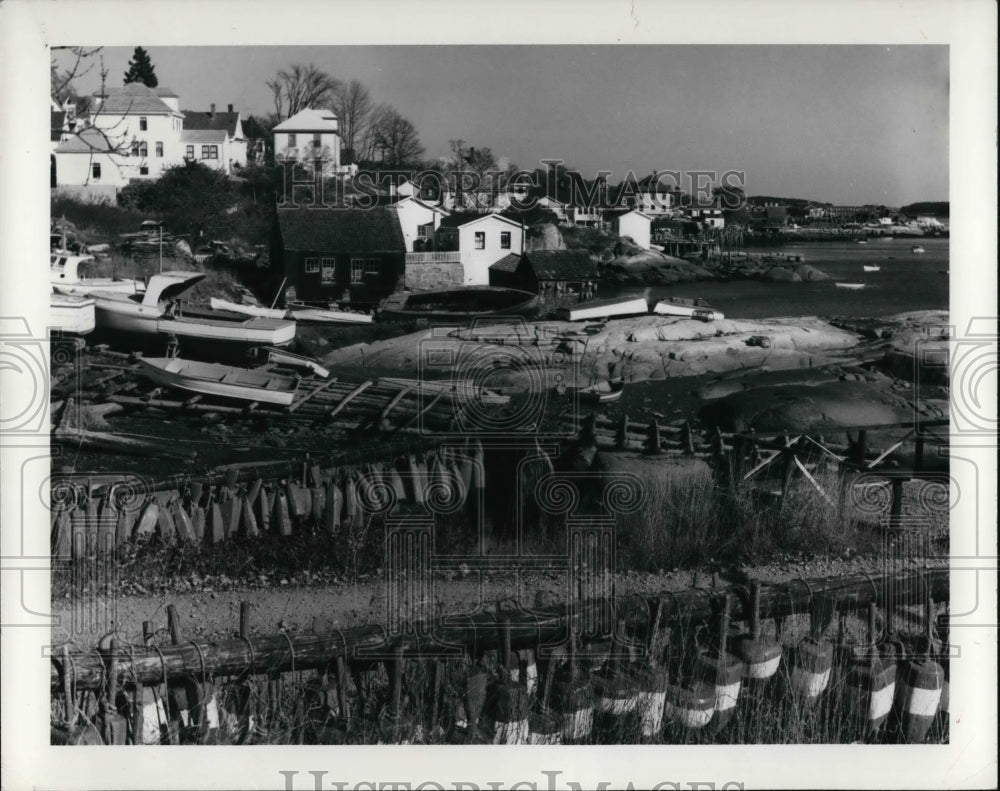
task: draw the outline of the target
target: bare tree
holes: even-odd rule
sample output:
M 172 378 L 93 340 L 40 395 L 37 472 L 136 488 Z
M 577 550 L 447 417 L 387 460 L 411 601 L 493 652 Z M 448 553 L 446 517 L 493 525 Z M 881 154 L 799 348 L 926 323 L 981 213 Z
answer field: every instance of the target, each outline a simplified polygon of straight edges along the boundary
M 424 146 L 420 143 L 417 131 L 413 124 L 402 116 L 395 109 L 388 105 L 380 105 L 374 113 L 372 122 L 373 142 L 376 151 L 380 154 L 382 163 L 389 168 L 401 168 L 408 165 L 414 165 L 424 153 Z
M 287 70 L 280 70 L 275 78 L 265 83 L 272 93 L 275 121 L 279 122 L 305 109 L 312 107 L 329 107 L 333 105 L 334 98 L 340 86 L 340 82 L 313 65 L 294 64 Z
M 341 83 L 334 95 L 333 108 L 339 122 L 340 137 L 346 154 L 345 164 L 356 162 L 365 154 L 371 153 L 364 150 L 371 140 L 370 130 L 374 108 L 369 89 L 356 79 L 346 83 Z
M 449 170 L 456 187 L 456 195 L 462 189 L 462 204 L 475 208 L 486 208 L 492 203 L 492 192 L 499 189 L 500 185 L 493 182 L 499 167 L 497 161 L 490 148 L 486 147 L 478 148 L 467 146 L 463 139 L 449 140 L 452 155 Z
M 75 100 L 78 96 L 73 85 L 73 80 L 83 76 L 95 67 L 94 56 L 100 52 L 101 48 L 65 47 L 52 47 L 53 51 L 59 50 L 68 51 L 72 57 L 72 61 L 66 69 L 61 69 L 54 58 L 50 61 L 50 92 L 52 97 L 60 103 L 64 102 L 67 98 Z

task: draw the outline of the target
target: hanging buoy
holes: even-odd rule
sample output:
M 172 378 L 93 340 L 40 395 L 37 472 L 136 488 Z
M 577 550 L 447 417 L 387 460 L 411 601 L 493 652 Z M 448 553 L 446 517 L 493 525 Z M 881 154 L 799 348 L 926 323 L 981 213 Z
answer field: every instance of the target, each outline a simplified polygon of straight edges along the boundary
M 846 684 L 856 710 L 864 718 L 865 728 L 871 733 L 882 727 L 891 711 L 894 699 L 896 680 L 896 662 L 894 657 L 888 658 L 883 656 L 878 644 L 876 626 L 877 606 L 873 603 L 868 606 L 868 643 L 862 647 L 860 656 L 856 657 L 847 675 Z
M 136 526 L 134 534 L 134 538 L 138 540 L 145 540 L 150 538 L 155 534 L 159 512 L 159 506 L 154 499 L 149 499 Z
M 688 729 L 698 729 L 707 726 L 712 720 L 715 710 L 716 692 L 715 687 L 703 682 L 696 681 L 688 685 L 668 683 L 665 690 L 664 705 L 664 717 L 671 722 L 675 722 Z
M 310 517 L 313 525 L 320 526 L 326 504 L 326 491 L 322 485 L 317 484 L 310 488 L 310 496 L 311 510 Z
M 714 712 L 709 724 L 716 729 L 726 725 L 733 715 L 740 691 L 743 674 L 743 660 L 728 651 L 727 644 L 729 633 L 731 594 L 726 593 L 723 597 L 718 619 L 718 644 L 713 650 L 700 652 L 697 675 L 699 679 L 715 688 Z
M 561 721 L 550 707 L 550 700 L 553 677 L 553 663 L 551 657 L 547 663 L 541 691 L 537 701 L 537 708 L 529 714 L 529 744 L 538 745 L 553 745 L 561 743 Z M 524 672 L 523 677 L 526 687 L 529 676 Z M 533 663 L 535 651 L 531 650 L 531 658 Z M 525 665 L 525 659 L 522 655 L 522 669 Z
M 594 704 L 593 693 L 586 675 L 579 669 L 576 659 L 575 638 L 572 634 L 567 644 L 567 661 L 552 673 L 552 707 L 560 726 L 560 732 L 563 743 L 579 742 L 589 738 L 593 728 L 594 712 Z
M 413 495 L 413 501 L 418 504 L 424 503 L 424 492 L 419 468 L 415 456 L 410 454 L 407 458 L 409 473 L 410 483 Z
M 91 485 L 88 490 L 86 505 L 86 522 L 87 544 L 87 553 L 88 557 L 95 557 L 98 551 L 99 513 L 99 501 L 93 490 L 93 485 Z
M 122 507 L 119 511 L 119 515 L 116 527 L 116 545 L 120 546 L 132 538 L 137 518 L 137 513 L 136 509 L 128 507 Z
M 253 538 L 257 537 L 259 533 L 256 516 L 246 493 L 240 497 L 241 505 L 241 510 L 244 534 L 248 537 Z
M 663 609 L 663 602 L 661 598 L 657 604 L 646 642 L 646 654 L 648 662 L 645 666 L 635 663 L 630 668 L 634 686 L 638 692 L 637 710 L 640 718 L 640 731 L 643 738 L 652 738 L 660 732 L 665 711 L 666 691 L 668 684 L 668 676 L 666 670 L 656 665 L 654 651 Z
M 359 510 L 356 484 L 352 475 L 348 474 L 345 481 L 344 488 L 344 520 L 349 527 L 353 529 Z
M 805 705 L 809 706 L 816 702 L 829 684 L 833 662 L 833 644 L 821 637 L 834 616 L 834 604 L 832 599 L 822 597 L 815 602 L 810 614 L 810 634 L 795 647 L 791 679 L 791 688 L 794 695 Z
M 231 493 L 228 498 L 222 501 L 219 505 L 223 519 L 224 530 L 223 531 L 223 537 L 227 540 L 237 535 L 239 529 L 241 513 L 241 500 Z
M 223 541 L 225 537 L 225 524 L 222 511 L 218 502 L 210 492 L 209 498 L 210 502 L 209 511 L 209 536 L 212 544 L 217 544 Z
M 311 509 L 307 500 L 307 491 L 293 481 L 289 480 L 286 485 L 285 492 L 290 516 L 296 519 L 302 519 L 309 515 Z
M 336 535 L 340 528 L 343 506 L 343 495 L 335 480 L 331 479 L 325 494 L 325 505 L 322 520 L 323 529 L 330 535 Z
M 634 678 L 627 670 L 631 657 L 631 651 L 624 641 L 625 620 L 621 619 L 617 622 L 608 657 L 598 671 L 593 674 L 592 683 L 594 694 L 595 726 L 600 733 L 615 733 L 619 731 L 622 720 L 637 709 L 640 697 Z
M 776 640 L 763 637 L 761 633 L 760 612 L 760 582 L 754 582 L 752 588 L 750 633 L 735 638 L 734 651 L 744 663 L 744 678 L 756 681 L 769 679 L 777 672 L 782 654 L 781 644 Z
M 518 677 L 529 695 L 535 694 L 538 684 L 538 669 L 534 650 L 530 648 L 525 648 L 516 652 L 519 662 L 519 672 Z
M 52 557 L 57 560 L 68 561 L 72 559 L 72 529 L 71 518 L 68 512 L 64 510 L 57 515 L 55 528 L 53 532 L 52 545 Z
M 373 462 L 370 466 L 372 489 L 372 493 L 377 510 L 383 510 L 390 504 L 386 490 L 387 482 L 383 470 L 383 464 L 380 462 Z
M 478 661 L 466 677 L 463 701 L 466 720 L 464 734 L 460 733 L 469 742 L 480 742 L 481 726 L 489 688 L 490 678 Z M 456 719 L 456 726 L 461 729 L 461 714 Z
M 113 500 L 113 491 L 109 491 L 102 503 L 99 517 L 97 542 L 99 555 L 106 556 L 113 553 L 116 545 L 116 531 L 119 515 Z
M 389 481 L 394 492 L 397 502 L 401 502 L 407 500 L 405 485 L 395 462 L 389 464 L 388 473 Z
M 932 657 L 935 644 L 933 614 L 933 602 L 928 595 L 926 610 L 926 629 L 924 653 L 904 662 L 897 686 L 899 709 L 901 715 L 902 735 L 906 743 L 920 743 L 924 741 L 937 713 L 944 685 L 944 670 Z
M 176 528 L 168 506 L 160 506 L 157 518 L 157 533 L 161 541 L 165 544 L 172 545 L 177 543 L 177 535 Z
M 264 481 L 258 477 L 251 482 L 248 486 L 245 493 L 245 502 L 252 504 L 256 503 L 258 497 Z
M 174 500 L 171 504 L 170 508 L 176 531 L 179 540 L 183 543 L 193 543 L 196 539 L 194 528 L 191 520 L 187 513 L 182 506 L 179 500 Z
M 272 497 L 267 488 L 262 486 L 255 503 L 258 528 L 262 533 L 266 533 L 270 531 L 271 516 L 273 508 L 273 504 Z
M 488 697 L 483 719 L 483 726 L 492 744 L 518 745 L 528 743 L 529 727 L 529 698 L 524 687 L 506 677 L 502 677 L 493 683 Z M 517 662 L 510 649 L 510 622 L 505 620 L 501 628 L 500 652 L 501 668 L 508 668 Z
M 189 488 L 192 505 L 201 505 L 202 499 L 203 499 L 204 489 L 203 484 L 199 482 L 192 482 Z
M 169 722 L 163 700 L 152 688 L 143 686 L 139 692 L 140 700 L 142 728 L 140 738 L 143 745 L 151 745 L 169 742 Z
M 292 533 L 292 525 L 288 499 L 284 491 L 283 492 L 280 488 L 276 490 L 274 497 L 274 506 L 272 516 L 273 520 L 277 527 L 279 534 L 283 536 L 290 536 Z
M 462 452 L 458 456 L 457 463 L 459 475 L 463 488 L 463 492 L 469 492 L 473 482 L 473 460 L 472 456 L 473 452 L 471 441 L 467 438 Z
M 206 520 L 205 511 L 203 507 L 192 500 L 191 523 L 195 542 L 199 543 L 204 540 L 206 529 Z

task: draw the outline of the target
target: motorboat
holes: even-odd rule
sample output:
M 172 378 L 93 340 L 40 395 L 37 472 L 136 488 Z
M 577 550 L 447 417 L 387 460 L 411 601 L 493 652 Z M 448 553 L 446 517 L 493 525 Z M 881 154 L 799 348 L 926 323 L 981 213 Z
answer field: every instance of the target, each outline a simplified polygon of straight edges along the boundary
M 500 316 L 529 316 L 537 313 L 538 295 L 516 289 L 490 286 L 457 286 L 449 288 L 422 291 L 398 292 L 387 297 L 380 305 L 378 318 L 383 321 L 419 320 L 448 322 L 452 321 L 463 322 L 485 317 Z
M 92 292 L 95 303 L 97 328 L 149 335 L 172 335 L 178 339 L 193 339 L 256 345 L 283 346 L 291 343 L 295 336 L 295 323 L 290 321 L 214 311 L 183 310 L 179 297 L 205 278 L 205 273 L 179 270 L 173 270 L 151 276 L 145 292 L 141 295 L 99 290 Z
M 318 308 L 302 303 L 292 303 L 288 304 L 287 317 L 292 320 L 308 323 L 333 323 L 362 324 L 373 323 L 374 318 L 371 314 L 352 311 L 339 310 L 332 308 Z
M 628 316 L 644 315 L 649 313 L 649 307 L 645 297 L 619 297 L 614 298 L 585 301 L 573 306 L 561 308 L 555 312 L 558 319 L 569 321 L 594 320 Z
M 834 283 L 834 285 L 839 288 L 855 290 L 859 290 L 865 288 L 865 283 L 838 282 L 840 281 Z
M 655 305 L 653 310 L 654 314 L 690 318 L 707 322 L 717 320 L 721 320 L 725 318 L 722 312 L 710 307 L 703 300 L 674 297 L 662 300 Z
M 96 290 L 117 292 L 128 294 L 136 294 L 144 292 L 146 286 L 144 281 L 136 279 L 122 279 L 110 277 L 95 277 L 87 275 L 87 270 L 96 263 L 96 259 L 89 255 L 76 255 L 65 250 L 57 250 L 50 253 L 50 281 L 54 290 L 64 294 L 86 295 Z
M 242 368 L 221 364 L 189 360 L 176 357 L 139 358 L 140 371 L 155 384 L 205 395 L 284 406 L 291 405 L 298 391 L 301 380 L 299 376 L 278 373 L 268 366 L 257 368 Z
M 95 329 L 95 303 L 92 298 L 76 295 L 61 294 L 54 292 L 50 294 L 50 325 L 53 329 L 65 334 L 78 335 L 87 335 Z

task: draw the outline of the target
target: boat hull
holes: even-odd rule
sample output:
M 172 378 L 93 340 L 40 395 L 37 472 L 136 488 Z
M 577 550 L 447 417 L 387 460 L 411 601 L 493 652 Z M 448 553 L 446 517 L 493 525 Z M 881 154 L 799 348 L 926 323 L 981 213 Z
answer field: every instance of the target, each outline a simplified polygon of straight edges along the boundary
M 256 305 L 247 305 L 228 301 L 213 297 L 209 300 L 212 310 L 223 310 L 253 317 L 280 319 L 278 320 L 287 318 L 287 312 L 283 309 L 274 309 Z
M 50 300 L 50 327 L 63 333 L 82 336 L 91 333 L 96 327 L 95 304 L 93 299 L 77 296 L 69 296 L 53 294 Z
M 653 312 L 658 315 L 673 316 L 680 317 L 691 318 L 703 321 L 712 321 L 724 319 L 724 314 L 717 310 L 709 308 L 693 306 L 675 303 L 668 300 L 662 300 L 654 306 Z
M 649 310 L 648 303 L 644 297 L 633 298 L 598 300 L 581 303 L 575 306 L 557 310 L 556 314 L 559 319 L 569 321 L 591 320 L 640 315 L 648 314 Z
M 433 291 L 395 294 L 383 301 L 378 314 L 379 321 L 428 321 L 466 323 L 477 319 L 498 316 L 534 316 L 538 311 L 538 295 L 514 289 L 485 287 L 458 287 Z
M 313 308 L 292 308 L 288 314 L 292 320 L 308 323 L 360 324 L 366 324 L 373 323 L 374 317 L 368 314 Z
M 144 375 L 156 384 L 205 395 L 247 401 L 287 406 L 293 402 L 296 392 L 293 379 L 289 377 L 257 375 L 252 371 L 245 371 L 218 364 L 197 364 L 177 358 L 140 358 L 139 362 Z M 268 389 L 265 382 L 277 380 L 279 388 Z M 213 372 L 219 375 L 210 376 Z
M 850 283 L 836 282 L 835 286 L 839 288 L 853 290 L 860 290 L 865 288 L 865 284 L 861 283 Z

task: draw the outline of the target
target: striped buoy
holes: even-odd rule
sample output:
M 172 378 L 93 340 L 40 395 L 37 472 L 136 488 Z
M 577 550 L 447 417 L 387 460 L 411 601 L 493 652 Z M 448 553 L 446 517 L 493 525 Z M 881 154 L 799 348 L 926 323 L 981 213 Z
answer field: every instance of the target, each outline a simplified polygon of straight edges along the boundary
M 294 482 L 289 480 L 286 485 L 286 494 L 290 516 L 296 519 L 302 519 L 309 515 L 311 508 L 307 498 L 308 493 L 306 489 Z
M 525 648 L 516 652 L 519 666 L 518 671 L 518 677 L 525 688 L 529 696 L 535 694 L 538 686 L 538 669 L 534 650 L 530 648 Z
M 245 493 L 245 501 L 252 504 L 256 503 L 263 485 L 262 479 L 256 477 L 249 485 Z
M 791 689 L 800 702 L 808 706 L 816 702 L 829 684 L 833 662 L 834 649 L 832 644 L 821 636 L 834 616 L 834 605 L 832 599 L 824 597 L 815 602 L 810 614 L 810 634 L 797 645 L 794 652 L 793 669 L 791 675 Z
M 901 717 L 901 734 L 907 743 L 920 743 L 924 741 L 938 711 L 944 684 L 944 672 L 942 666 L 933 659 L 934 641 L 933 600 L 928 596 L 926 608 L 926 630 L 924 654 L 904 662 L 897 686 L 898 706 Z
M 877 606 L 873 603 L 868 606 L 868 644 L 864 646 L 862 655 L 856 658 L 847 674 L 846 683 L 857 711 L 864 717 L 865 727 L 868 732 L 875 732 L 883 726 L 892 708 L 896 682 L 896 662 L 894 657 L 884 656 L 878 645 L 876 626 Z
M 731 594 L 726 593 L 723 597 L 718 619 L 718 643 L 717 648 L 700 652 L 698 660 L 697 678 L 715 689 L 714 711 L 709 724 L 717 729 L 722 727 L 732 718 L 741 688 L 744 666 L 741 658 L 728 652 L 727 647 L 730 620 Z
M 206 529 L 206 520 L 205 509 L 194 501 L 192 501 L 191 510 L 191 524 L 195 543 L 199 543 L 204 540 Z
M 98 524 L 98 534 L 97 538 L 98 552 L 102 557 L 113 552 L 116 545 L 116 528 L 119 515 L 113 499 L 113 492 L 109 492 L 102 502 Z M 176 509 L 176 500 L 172 506 Z
M 624 641 L 625 619 L 619 619 L 611 642 L 610 654 L 599 670 L 592 674 L 591 682 L 594 690 L 595 727 L 602 733 L 617 733 L 621 728 L 621 722 L 638 709 L 641 695 L 628 665 L 633 657 L 631 649 Z
M 132 538 L 133 533 L 137 517 L 136 509 L 128 507 L 125 503 L 119 510 L 119 516 L 116 527 L 116 545 L 120 546 Z
M 536 745 L 555 745 L 561 743 L 561 722 L 549 705 L 553 678 L 553 667 L 551 657 L 545 665 L 546 669 L 536 709 L 529 714 L 529 744 Z M 532 649 L 531 653 L 533 662 L 535 652 Z M 522 655 L 522 668 L 525 661 Z M 523 677 L 528 681 L 527 674 Z
M 736 655 L 740 657 L 744 664 L 743 674 L 748 680 L 755 681 L 766 680 L 774 676 L 778 669 L 782 653 L 781 644 L 776 640 L 763 637 L 761 633 L 760 612 L 760 582 L 754 582 L 752 588 L 751 617 L 750 632 L 736 638 L 734 648 Z
M 353 475 L 349 474 L 345 476 L 344 493 L 344 521 L 352 528 L 359 512 L 359 508 L 357 490 Z
M 664 715 L 669 722 L 676 722 L 688 729 L 698 729 L 707 726 L 712 720 L 715 710 L 716 692 L 715 687 L 703 682 L 696 681 L 689 685 L 668 683 L 665 690 Z
M 483 728 L 492 744 L 527 744 L 529 733 L 529 698 L 524 686 L 510 680 L 508 673 L 504 673 L 492 686 L 487 701 L 483 719 Z M 509 619 L 504 621 L 501 627 L 500 654 L 500 662 L 501 668 L 517 667 L 517 661 L 511 650 Z
M 162 697 L 151 688 L 144 685 L 139 693 L 139 706 L 141 713 L 141 729 L 139 733 L 140 743 L 146 745 L 169 743 L 169 722 Z
M 566 743 L 579 742 L 589 738 L 593 728 L 594 712 L 594 702 L 593 693 L 586 675 L 580 671 L 576 661 L 575 636 L 571 635 L 567 648 L 567 659 L 564 664 L 552 672 L 552 702 L 554 714 L 559 722 L 562 741 Z

